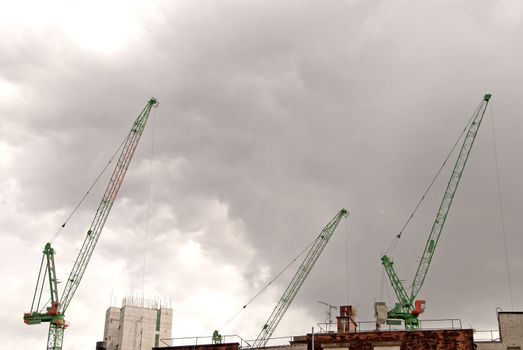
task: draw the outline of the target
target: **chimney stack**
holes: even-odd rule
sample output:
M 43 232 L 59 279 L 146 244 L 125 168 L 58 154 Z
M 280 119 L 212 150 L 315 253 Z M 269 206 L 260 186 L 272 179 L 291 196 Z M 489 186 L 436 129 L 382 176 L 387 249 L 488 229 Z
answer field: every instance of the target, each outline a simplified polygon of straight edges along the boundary
M 340 306 L 340 316 L 337 316 L 337 333 L 347 333 L 356 331 L 357 325 L 354 319 L 355 317 L 355 313 L 351 305 L 345 306 Z

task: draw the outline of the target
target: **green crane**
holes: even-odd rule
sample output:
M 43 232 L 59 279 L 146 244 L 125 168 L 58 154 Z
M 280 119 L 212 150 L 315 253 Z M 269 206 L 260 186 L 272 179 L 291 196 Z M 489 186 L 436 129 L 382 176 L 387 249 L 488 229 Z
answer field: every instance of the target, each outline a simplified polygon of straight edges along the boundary
M 64 330 L 69 325 L 65 321 L 65 313 L 81 281 L 114 202 L 148 119 L 152 107 L 158 107 L 157 99 L 151 98 L 137 118 L 123 144 L 122 150 L 102 199 L 68 278 L 60 299 L 58 295 L 57 281 L 54 260 L 54 251 L 50 243 L 46 243 L 44 250 L 30 312 L 24 314 L 24 323 L 31 325 L 49 322 L 49 328 L 46 350 L 62 350 Z M 50 297 L 48 301 L 42 300 L 45 284 L 49 284 Z
M 462 174 L 480 125 L 492 94 L 486 94 L 474 115 L 472 121 L 469 126 L 463 143 L 438 211 L 436 217 L 425 246 L 424 251 L 411 287 L 410 296 L 406 291 L 393 266 L 393 262 L 387 255 L 383 255 L 381 259 L 386 272 L 397 297 L 398 301 L 392 309 L 388 311 L 388 319 L 403 320 L 407 329 L 414 329 L 419 327 L 418 315 L 424 311 L 425 300 L 415 300 L 422 286 L 425 279 L 438 242 L 446 219 Z
M 272 335 L 302 285 L 334 232 L 338 225 L 342 217 L 347 217 L 349 212 L 345 209 L 341 209 L 339 213 L 325 226 L 317 238 L 313 242 L 304 260 L 277 304 L 272 313 L 260 332 L 257 338 L 252 345 L 253 348 L 259 348 L 264 347 Z

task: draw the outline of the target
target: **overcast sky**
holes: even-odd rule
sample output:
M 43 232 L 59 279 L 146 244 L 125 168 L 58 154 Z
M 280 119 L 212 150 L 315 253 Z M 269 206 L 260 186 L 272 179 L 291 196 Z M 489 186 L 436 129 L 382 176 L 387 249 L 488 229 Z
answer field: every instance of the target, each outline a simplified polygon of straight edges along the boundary
M 485 93 L 494 94 L 472 151 L 427 278 L 419 297 L 427 300 L 425 319 L 461 319 L 464 327 L 496 329 L 495 308 L 523 310 L 522 205 L 523 150 L 521 146 L 523 83 L 523 4 L 518 0 L 365 1 L 250 0 L 188 1 L 62 1 L 0 1 L 0 228 L 2 241 L 0 349 L 44 349 L 48 325 L 27 326 L 22 323 L 23 312 L 29 311 L 43 246 L 49 241 L 112 155 L 151 95 L 160 101 L 149 122 L 86 273 L 67 314 L 66 350 L 91 349 L 103 336 L 105 309 L 130 294 L 170 300 L 174 311 L 173 337 L 211 335 L 213 330 L 255 339 L 296 269 L 297 265 L 231 322 L 226 321 L 319 234 L 324 225 L 344 206 L 352 214 L 340 225 L 274 335 L 302 335 L 327 318 L 319 300 L 335 305 L 353 304 L 361 321 L 372 320 L 374 301 L 395 302 L 394 293 L 383 277 L 380 256 L 401 228 Z M 410 285 L 449 175 L 447 166 L 393 253 L 398 274 Z M 106 175 L 54 243 L 58 277 L 65 281 L 108 180 Z M 149 228 L 146 232 L 149 193 Z M 497 158 L 501 198 L 498 193 Z

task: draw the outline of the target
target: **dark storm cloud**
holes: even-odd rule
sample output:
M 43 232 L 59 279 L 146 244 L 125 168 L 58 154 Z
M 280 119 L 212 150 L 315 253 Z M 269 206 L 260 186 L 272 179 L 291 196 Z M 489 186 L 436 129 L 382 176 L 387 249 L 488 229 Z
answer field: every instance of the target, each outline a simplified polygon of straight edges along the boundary
M 2 183 L 15 179 L 12 207 L 20 219 L 37 216 L 50 233 L 30 233 L 38 223 L 11 224 L 10 235 L 36 247 L 26 254 L 38 255 L 38 247 L 47 240 L 88 187 L 128 131 L 129 126 L 150 96 L 158 97 L 160 105 L 148 125 L 96 253 L 92 275 L 102 261 L 116 265 L 132 287 L 140 284 L 152 134 L 154 129 L 154 152 L 148 256 L 151 283 L 164 294 L 179 294 L 178 284 L 198 285 L 199 280 L 173 281 L 177 266 L 163 266 L 162 259 L 175 259 L 180 245 L 191 240 L 201 245 L 202 254 L 219 265 L 235 266 L 246 282 L 238 307 L 282 267 L 308 244 L 342 206 L 351 212 L 347 225 L 341 225 L 299 294 L 293 308 L 306 311 L 313 322 L 324 320 L 323 309 L 315 304 L 318 299 L 334 304 L 354 303 L 363 319 L 372 319 L 372 303 L 381 297 L 380 255 L 403 224 L 484 93 L 493 92 L 493 110 L 488 112 L 467 166 L 422 295 L 428 300 L 427 318 L 461 318 L 472 324 L 493 325 L 495 306 L 509 307 L 497 194 L 490 114 L 494 114 L 515 305 L 521 307 L 521 260 L 515 248 L 522 245 L 517 219 L 521 204 L 519 131 L 523 126 L 519 116 L 522 48 L 517 44 L 523 25 L 508 2 L 494 8 L 486 2 L 379 2 L 331 1 L 193 2 L 161 3 L 136 15 L 144 34 L 130 38 L 125 49 L 109 56 L 80 49 L 56 28 L 42 33 L 22 28 L 1 43 L 0 76 L 18 89 L 15 98 L 0 105 L 6 123 L 0 127 L 1 137 L 15 155 L 3 170 Z M 443 177 L 395 253 L 399 276 L 410 282 L 446 182 Z M 99 199 L 93 193 L 67 232 L 57 239 L 66 262 L 72 259 Z M 349 301 L 346 294 L 345 261 L 349 256 Z M 273 307 L 258 308 L 261 323 Z M 22 281 L 29 297 L 32 280 Z M 83 300 L 96 300 L 86 293 Z M 348 231 L 348 253 L 344 245 Z M 277 282 L 282 289 L 288 280 Z M 97 188 L 103 190 L 106 178 Z

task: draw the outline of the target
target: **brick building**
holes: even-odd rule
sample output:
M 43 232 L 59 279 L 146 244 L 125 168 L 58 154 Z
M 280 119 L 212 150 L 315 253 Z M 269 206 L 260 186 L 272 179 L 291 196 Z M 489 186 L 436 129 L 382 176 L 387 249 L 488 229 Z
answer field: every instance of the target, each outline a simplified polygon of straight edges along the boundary
M 427 330 L 405 331 L 377 331 L 361 332 L 339 333 L 324 333 L 314 334 L 314 347 L 312 347 L 312 334 L 307 334 L 305 341 L 309 350 L 408 350 L 474 350 L 473 331 L 469 329 L 464 330 L 460 329 L 450 330 Z
M 456 329 L 418 330 L 404 331 L 406 330 L 364 331 L 358 330 L 357 324 L 354 318 L 354 313 L 351 306 L 340 306 L 340 314 L 337 318 L 337 331 L 333 332 L 309 334 L 293 337 L 290 345 L 272 346 L 265 348 L 269 350 L 474 350 L 473 329 Z M 228 344 L 214 344 L 177 346 L 156 348 L 153 350 L 238 350 L 238 343 L 230 343 Z
M 291 344 L 295 346 L 301 343 L 307 346 L 307 350 L 408 350 L 474 350 L 473 331 L 469 329 L 410 330 L 362 331 L 357 329 L 357 324 L 354 319 L 354 314 L 351 306 L 340 306 L 340 316 L 337 317 L 337 333 L 326 333 L 308 334 L 303 337 L 295 337 Z
M 204 344 L 186 345 L 176 346 L 158 347 L 154 347 L 153 350 L 239 350 L 239 343 L 220 343 L 218 344 Z

